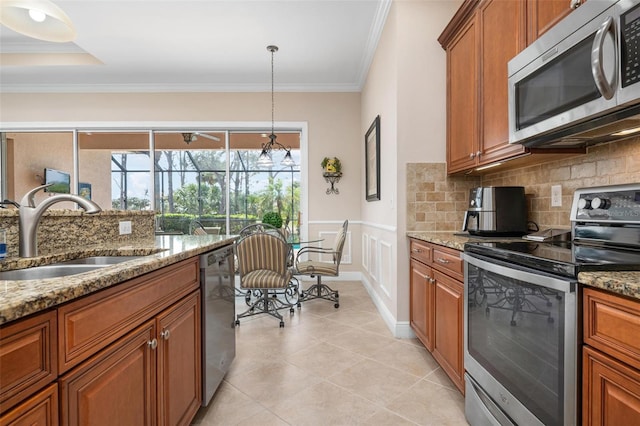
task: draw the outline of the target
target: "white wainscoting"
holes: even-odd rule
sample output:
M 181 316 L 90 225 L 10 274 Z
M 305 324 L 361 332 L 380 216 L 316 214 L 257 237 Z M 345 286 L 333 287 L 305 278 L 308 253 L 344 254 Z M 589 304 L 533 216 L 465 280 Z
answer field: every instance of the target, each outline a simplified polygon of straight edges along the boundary
M 373 280 L 376 282 L 378 281 L 378 262 L 379 258 L 378 247 L 378 239 L 370 235 L 368 239 L 369 243 L 368 252 L 369 256 L 368 261 L 369 267 L 368 271 Z
M 364 270 L 368 272 L 369 270 L 369 235 L 367 234 L 363 234 L 362 237 L 362 265 Z
M 394 270 L 392 262 L 393 256 L 391 244 L 385 241 L 380 241 L 379 246 L 379 275 L 378 284 L 387 297 L 391 298 L 389 288 L 394 282 L 392 274 Z

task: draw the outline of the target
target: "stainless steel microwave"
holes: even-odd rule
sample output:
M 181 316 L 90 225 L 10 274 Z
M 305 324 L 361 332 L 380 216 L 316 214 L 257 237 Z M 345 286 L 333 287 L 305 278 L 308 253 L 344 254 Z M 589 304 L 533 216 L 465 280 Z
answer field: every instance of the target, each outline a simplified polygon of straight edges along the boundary
M 508 63 L 508 82 L 510 143 L 521 143 L 528 147 L 550 148 L 587 145 L 640 135 L 640 0 L 589 0 L 557 24 Z

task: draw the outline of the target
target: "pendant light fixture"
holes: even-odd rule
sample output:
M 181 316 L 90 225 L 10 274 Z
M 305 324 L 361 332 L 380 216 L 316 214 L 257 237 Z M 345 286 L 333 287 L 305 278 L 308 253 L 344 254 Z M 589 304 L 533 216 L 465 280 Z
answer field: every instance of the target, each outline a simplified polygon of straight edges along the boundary
M 286 152 L 281 164 L 283 166 L 288 167 L 292 167 L 296 165 L 292 157 L 290 147 L 286 147 L 278 142 L 277 141 L 277 137 L 274 132 L 274 112 L 275 108 L 274 103 L 274 53 L 278 51 L 278 47 L 274 45 L 267 46 L 267 50 L 271 52 L 271 132 L 269 136 L 270 141 L 265 144 L 262 144 L 262 151 L 257 161 L 258 166 L 266 168 L 271 168 L 274 164 L 272 158 L 272 150 L 276 148 L 285 150 Z
M 75 39 L 76 35 L 75 29 L 71 20 L 62 9 L 49 0 L 2 0 L 0 3 L 0 23 L 19 33 L 36 39 L 54 42 L 69 42 Z

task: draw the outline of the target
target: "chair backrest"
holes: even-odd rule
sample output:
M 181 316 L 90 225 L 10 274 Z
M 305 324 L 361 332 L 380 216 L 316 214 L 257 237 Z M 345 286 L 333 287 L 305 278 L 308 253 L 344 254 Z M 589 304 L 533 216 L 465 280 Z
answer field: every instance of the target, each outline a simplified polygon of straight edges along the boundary
M 282 234 L 281 230 L 269 224 L 265 223 L 255 223 L 246 226 L 240 230 L 239 235 L 241 238 L 255 233 L 266 233 L 280 238 L 286 241 L 286 237 Z
M 334 252 L 334 256 L 333 260 L 337 267 L 339 267 L 341 261 L 343 249 L 346 238 L 348 226 L 348 220 L 345 220 L 343 224 L 335 238 L 333 248 Z
M 256 270 L 270 270 L 283 275 L 287 272 L 287 264 L 289 257 L 290 245 L 281 238 L 269 233 L 254 233 L 241 238 L 236 244 L 236 251 L 238 259 L 238 266 L 241 279 L 243 275 Z

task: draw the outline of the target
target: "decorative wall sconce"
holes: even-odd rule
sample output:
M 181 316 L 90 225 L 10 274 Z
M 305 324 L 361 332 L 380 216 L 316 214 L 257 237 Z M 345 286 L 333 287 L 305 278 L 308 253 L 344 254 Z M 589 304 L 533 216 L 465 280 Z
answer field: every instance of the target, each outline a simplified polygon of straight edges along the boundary
M 336 157 L 331 158 L 325 157 L 321 163 L 323 170 L 323 174 L 325 181 L 331 185 L 326 191 L 327 195 L 334 193 L 335 194 L 339 194 L 339 189 L 335 187 L 335 184 L 339 182 L 342 176 L 341 165 L 340 160 Z

